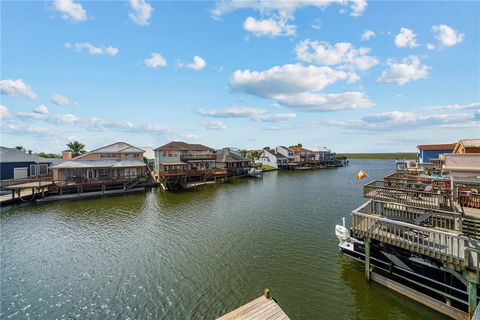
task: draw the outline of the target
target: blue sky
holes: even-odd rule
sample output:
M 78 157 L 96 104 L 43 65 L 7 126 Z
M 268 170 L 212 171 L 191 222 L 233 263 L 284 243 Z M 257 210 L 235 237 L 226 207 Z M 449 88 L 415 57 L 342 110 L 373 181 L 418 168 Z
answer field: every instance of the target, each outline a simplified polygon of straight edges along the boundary
M 22 145 L 34 151 L 60 152 L 68 141 L 78 139 L 91 149 L 117 141 L 124 141 L 137 146 L 157 147 L 172 140 L 202 143 L 215 148 L 226 146 L 253 148 L 301 143 L 305 146 L 327 146 L 338 152 L 378 152 L 415 151 L 416 144 L 453 142 L 461 138 L 479 137 L 480 101 L 480 2 L 312 1 L 224 1 L 220 2 L 106 1 L 1 1 L 1 144 L 5 146 Z

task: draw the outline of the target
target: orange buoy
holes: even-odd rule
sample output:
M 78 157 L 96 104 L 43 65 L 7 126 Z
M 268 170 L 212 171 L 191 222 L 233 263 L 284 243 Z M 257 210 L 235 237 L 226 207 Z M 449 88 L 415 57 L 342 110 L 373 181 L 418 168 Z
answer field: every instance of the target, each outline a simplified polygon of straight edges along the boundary
M 360 180 L 366 178 L 367 176 L 366 172 L 362 170 L 360 170 L 357 175 L 356 178 Z

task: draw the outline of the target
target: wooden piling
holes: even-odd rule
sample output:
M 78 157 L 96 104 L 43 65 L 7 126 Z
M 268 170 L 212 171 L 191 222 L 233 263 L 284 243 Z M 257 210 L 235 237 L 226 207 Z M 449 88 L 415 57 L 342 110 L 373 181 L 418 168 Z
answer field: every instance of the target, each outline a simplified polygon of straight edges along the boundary
M 370 238 L 368 237 L 366 237 L 364 242 L 365 250 L 365 274 L 367 281 L 370 281 Z

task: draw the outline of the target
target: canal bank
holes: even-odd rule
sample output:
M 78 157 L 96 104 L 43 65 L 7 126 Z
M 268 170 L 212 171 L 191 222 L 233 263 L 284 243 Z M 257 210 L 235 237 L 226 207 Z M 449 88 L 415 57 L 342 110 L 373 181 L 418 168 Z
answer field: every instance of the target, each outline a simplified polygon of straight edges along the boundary
M 1 317 L 24 318 L 27 313 L 31 317 L 54 318 L 69 317 L 114 319 L 118 317 L 180 319 L 216 318 L 255 297 L 267 287 L 271 289 L 282 308 L 292 319 L 386 319 L 443 319 L 441 315 L 374 283 L 365 282 L 363 264 L 347 259 L 338 252 L 338 241 L 332 233 L 335 224 L 363 202 L 361 192 L 364 181 L 355 180 L 355 175 L 362 168 L 373 179 L 380 179 L 394 169 L 394 161 L 374 160 L 353 160 L 348 167 L 328 170 L 272 172 L 265 175 L 263 179 L 239 179 L 234 182 L 202 187 L 195 191 L 165 193 L 159 189 L 145 194 L 62 203 L 56 203 L 3 210 L 1 217 Z

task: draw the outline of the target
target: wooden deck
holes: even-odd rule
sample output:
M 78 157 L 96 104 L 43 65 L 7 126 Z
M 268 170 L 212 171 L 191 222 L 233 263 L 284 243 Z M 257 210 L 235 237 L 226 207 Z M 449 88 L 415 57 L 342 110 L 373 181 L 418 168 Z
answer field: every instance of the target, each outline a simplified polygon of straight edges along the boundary
M 40 181 L 22 182 L 17 184 L 13 184 L 6 187 L 4 188 L 7 190 L 14 190 L 32 188 L 37 188 L 48 187 L 52 185 L 53 185 L 53 181 L 49 180 L 51 181 Z
M 217 319 L 218 320 L 267 320 L 288 320 L 289 318 L 276 302 L 272 298 L 268 298 L 263 295 L 262 296 L 244 305 L 239 308 L 232 311 Z

